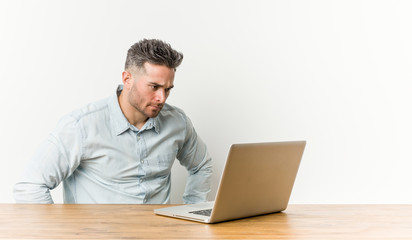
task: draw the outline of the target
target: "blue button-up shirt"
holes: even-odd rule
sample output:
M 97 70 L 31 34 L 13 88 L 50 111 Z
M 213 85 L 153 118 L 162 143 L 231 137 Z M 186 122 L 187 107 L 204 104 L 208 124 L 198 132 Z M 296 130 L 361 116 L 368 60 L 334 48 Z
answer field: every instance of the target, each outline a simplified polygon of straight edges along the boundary
M 212 173 L 212 164 L 206 146 L 196 133 L 189 119 L 182 110 L 167 104 L 163 108 L 156 118 L 150 118 L 140 130 L 129 123 L 123 114 L 119 105 L 118 97 L 123 87 L 119 86 L 115 94 L 109 98 L 88 105 L 62 118 L 57 127 L 48 137 L 34 156 L 21 179 L 14 187 L 14 196 L 17 203 L 54 203 L 49 192 L 63 182 L 64 203 L 138 203 L 160 204 L 169 203 L 171 184 L 171 169 L 176 157 L 187 170 L 189 174 L 183 199 L 185 203 L 194 203 L 207 201 L 207 195 L 210 190 L 210 180 Z

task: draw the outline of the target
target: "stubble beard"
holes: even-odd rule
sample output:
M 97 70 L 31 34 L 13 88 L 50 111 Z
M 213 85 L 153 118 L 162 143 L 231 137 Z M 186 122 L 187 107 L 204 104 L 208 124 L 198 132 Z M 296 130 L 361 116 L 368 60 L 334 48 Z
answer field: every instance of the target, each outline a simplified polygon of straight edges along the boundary
M 147 114 L 145 110 L 141 107 L 139 106 L 139 102 L 144 102 L 139 100 L 141 100 L 138 96 L 137 101 L 134 101 L 135 98 L 134 98 L 133 94 L 130 94 L 129 97 L 129 103 L 133 108 L 139 112 L 144 116 L 147 118 L 154 118 L 159 114 L 163 107 L 163 104 L 157 104 L 157 107 L 158 105 L 160 109 L 157 111 L 150 111 L 154 113 L 152 114 Z M 147 108 L 151 106 L 150 104 L 146 106 L 144 107 Z

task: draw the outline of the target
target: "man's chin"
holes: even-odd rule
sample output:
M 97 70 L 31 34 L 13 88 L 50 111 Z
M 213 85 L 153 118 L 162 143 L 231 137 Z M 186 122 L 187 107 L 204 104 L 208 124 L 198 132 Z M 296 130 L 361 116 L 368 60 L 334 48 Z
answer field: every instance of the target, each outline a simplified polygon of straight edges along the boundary
M 161 110 L 153 111 L 155 110 L 151 111 L 150 113 L 146 113 L 146 116 L 150 118 L 154 118 L 157 117 Z

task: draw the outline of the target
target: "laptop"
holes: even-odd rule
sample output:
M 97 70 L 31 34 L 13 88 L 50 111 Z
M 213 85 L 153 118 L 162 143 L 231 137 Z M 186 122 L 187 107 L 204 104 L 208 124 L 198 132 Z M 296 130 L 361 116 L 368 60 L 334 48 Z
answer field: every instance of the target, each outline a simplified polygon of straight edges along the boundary
M 286 209 L 304 150 L 307 141 L 294 141 L 292 142 L 252 143 L 246 144 L 233 144 L 230 149 L 215 200 L 210 202 L 169 207 L 154 210 L 155 214 L 206 223 L 213 223 L 260 215 L 282 211 Z

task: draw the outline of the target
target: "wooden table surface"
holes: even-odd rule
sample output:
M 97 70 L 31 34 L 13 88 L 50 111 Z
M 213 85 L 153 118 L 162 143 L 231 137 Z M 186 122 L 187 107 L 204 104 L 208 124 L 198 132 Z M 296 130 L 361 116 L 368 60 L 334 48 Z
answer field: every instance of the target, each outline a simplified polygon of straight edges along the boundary
M 166 205 L 67 205 L 61 204 L 41 205 L 0 204 L 0 239 L 329 239 L 412 239 L 412 205 L 290 205 L 285 212 L 214 224 L 205 224 L 155 215 L 152 210 Z

